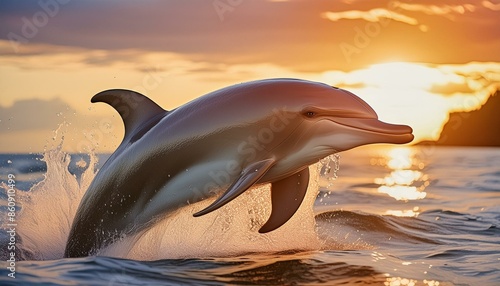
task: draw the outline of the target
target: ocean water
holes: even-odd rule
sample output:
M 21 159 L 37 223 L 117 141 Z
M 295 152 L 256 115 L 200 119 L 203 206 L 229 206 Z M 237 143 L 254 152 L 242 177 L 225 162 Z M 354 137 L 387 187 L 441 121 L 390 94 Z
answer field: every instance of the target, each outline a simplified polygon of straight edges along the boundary
M 125 240 L 103 251 L 99 256 L 73 259 L 62 258 L 66 237 L 81 196 L 108 155 L 83 154 L 69 155 L 56 148 L 41 154 L 0 154 L 0 219 L 2 226 L 0 233 L 0 285 L 430 285 L 500 285 L 500 148 L 402 147 L 377 146 L 357 148 L 323 160 L 310 168 L 312 174 L 307 197 L 296 215 L 280 229 L 265 235 L 258 234 L 257 229 L 266 219 L 270 211 L 268 186 L 256 187 L 214 213 L 195 219 L 191 214 L 211 202 L 204 202 L 186 207 L 173 214 L 142 236 L 132 241 Z

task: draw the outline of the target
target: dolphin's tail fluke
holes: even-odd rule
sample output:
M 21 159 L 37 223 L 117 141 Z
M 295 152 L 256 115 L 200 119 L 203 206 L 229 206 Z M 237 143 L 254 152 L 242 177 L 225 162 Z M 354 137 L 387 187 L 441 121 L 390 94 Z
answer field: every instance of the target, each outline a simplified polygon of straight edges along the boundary
M 154 102 L 144 95 L 134 91 L 122 89 L 111 89 L 99 93 L 92 97 L 91 102 L 105 102 L 112 106 L 121 116 L 125 126 L 125 139 L 130 139 L 138 128 L 139 127 L 144 125 L 155 117 L 158 117 L 167 112 Z

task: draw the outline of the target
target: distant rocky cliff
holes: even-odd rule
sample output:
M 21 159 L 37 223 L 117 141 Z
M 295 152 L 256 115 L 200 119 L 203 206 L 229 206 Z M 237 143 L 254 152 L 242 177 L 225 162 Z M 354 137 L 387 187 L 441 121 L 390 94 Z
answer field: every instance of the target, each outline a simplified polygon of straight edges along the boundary
M 437 141 L 427 141 L 421 142 L 417 145 L 425 145 L 430 144 L 448 146 L 493 146 L 500 147 L 500 93 L 498 90 L 495 95 L 491 96 L 485 104 L 478 110 L 467 112 L 461 112 L 451 113 L 448 121 L 445 125 Z

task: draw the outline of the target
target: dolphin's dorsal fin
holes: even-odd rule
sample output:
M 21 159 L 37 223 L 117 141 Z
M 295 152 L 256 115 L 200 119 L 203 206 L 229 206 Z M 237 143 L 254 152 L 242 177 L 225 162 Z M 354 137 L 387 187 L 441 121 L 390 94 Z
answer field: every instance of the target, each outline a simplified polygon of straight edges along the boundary
M 276 182 L 273 182 L 271 188 L 272 211 L 270 217 L 266 223 L 260 228 L 259 233 L 266 233 L 274 230 L 278 228 L 288 221 L 295 213 L 298 209 L 304 198 L 306 193 L 309 181 L 309 170 L 307 167 L 293 175 Z
M 240 195 L 246 190 L 253 186 L 260 178 L 265 175 L 268 170 L 272 167 L 275 162 L 274 158 L 264 160 L 255 162 L 246 167 L 242 172 L 240 176 L 228 189 L 225 193 L 216 200 L 209 206 L 202 210 L 194 214 L 193 216 L 198 217 L 209 213 L 223 206 Z
M 125 126 L 125 139 L 130 138 L 136 129 L 158 115 L 167 112 L 154 102 L 144 95 L 134 91 L 122 89 L 111 89 L 99 93 L 92 97 L 91 102 L 104 102 L 110 105 L 120 114 Z

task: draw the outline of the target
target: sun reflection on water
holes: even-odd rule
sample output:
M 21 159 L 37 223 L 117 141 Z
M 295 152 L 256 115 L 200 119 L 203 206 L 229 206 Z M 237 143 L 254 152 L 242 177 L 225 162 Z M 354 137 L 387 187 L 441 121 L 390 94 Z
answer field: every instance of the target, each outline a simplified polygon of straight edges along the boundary
M 413 164 L 413 160 L 412 160 L 414 153 L 410 148 L 404 147 L 397 147 L 399 148 L 394 148 L 389 151 L 387 155 L 388 159 L 387 166 L 392 169 L 397 170 L 406 169 L 411 168 Z
M 431 286 L 448 285 L 452 285 L 454 284 L 440 283 L 439 281 L 431 280 L 423 280 L 421 284 L 416 280 L 407 278 L 397 277 L 388 277 L 384 283 L 384 285 L 389 286 L 415 286 L 422 285 Z
M 421 280 L 418 278 L 411 278 L 398 275 L 393 275 L 390 273 L 383 273 L 386 277 L 383 285 L 390 286 L 444 286 L 455 285 L 447 282 L 442 282 L 435 280 L 429 280 L 425 279 Z M 399 261 L 394 264 L 394 271 L 405 270 L 409 268 L 414 269 L 418 272 L 422 271 L 425 275 L 427 273 L 426 269 L 432 268 L 432 265 L 427 264 L 423 262 Z M 391 257 L 387 257 L 383 254 L 379 252 L 375 251 L 371 255 L 373 262 L 379 262 L 385 260 L 390 263 L 394 263 L 395 262 Z
M 426 165 L 417 158 L 415 149 L 408 147 L 397 147 L 389 150 L 385 150 L 381 157 L 372 159 L 371 164 L 385 166 L 390 169 L 390 173 L 386 176 L 382 178 L 375 178 L 374 183 L 378 185 L 377 192 L 386 194 L 398 201 L 412 201 L 424 199 L 427 195 L 426 188 L 429 184 L 429 176 L 422 171 Z M 417 206 L 412 209 L 406 210 L 387 210 L 386 214 L 398 216 L 417 216 L 419 213 Z
M 419 215 L 420 214 L 419 207 L 415 207 L 411 210 L 387 210 L 385 213 L 386 215 L 390 215 L 402 217 L 415 217 Z

